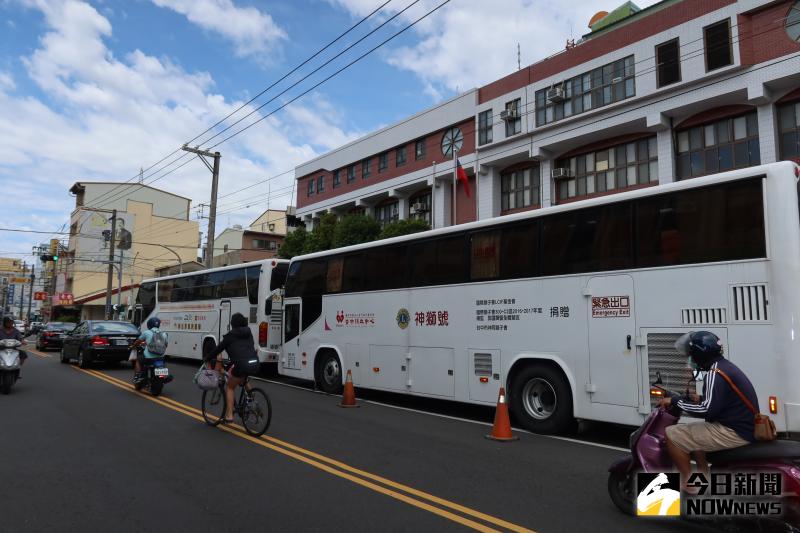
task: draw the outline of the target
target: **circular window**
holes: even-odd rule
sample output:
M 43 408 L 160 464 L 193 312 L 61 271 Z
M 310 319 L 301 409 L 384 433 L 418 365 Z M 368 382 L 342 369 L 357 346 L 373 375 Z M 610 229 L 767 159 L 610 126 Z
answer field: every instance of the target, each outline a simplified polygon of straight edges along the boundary
M 796 42 L 800 42 L 800 1 L 796 1 L 792 6 L 786 18 L 785 25 L 788 36 Z
M 443 155 L 451 157 L 453 156 L 453 149 L 460 152 L 463 142 L 463 135 L 460 129 L 455 127 L 446 131 L 443 136 L 441 144 L 441 148 Z

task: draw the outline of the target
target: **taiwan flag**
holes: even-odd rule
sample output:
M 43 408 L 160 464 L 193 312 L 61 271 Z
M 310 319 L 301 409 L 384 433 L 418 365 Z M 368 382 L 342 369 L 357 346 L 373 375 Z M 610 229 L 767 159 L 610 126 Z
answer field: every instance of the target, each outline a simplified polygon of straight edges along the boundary
M 467 197 L 471 199 L 471 192 L 467 175 L 465 171 L 461 165 L 459 160 L 457 158 L 456 161 L 457 167 L 456 172 L 457 178 L 459 182 L 463 183 Z

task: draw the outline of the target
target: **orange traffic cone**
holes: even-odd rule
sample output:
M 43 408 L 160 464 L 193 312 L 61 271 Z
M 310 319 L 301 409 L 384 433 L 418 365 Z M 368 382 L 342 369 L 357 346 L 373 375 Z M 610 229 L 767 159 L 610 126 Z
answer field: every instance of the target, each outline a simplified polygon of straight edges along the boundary
M 507 441 L 518 440 L 518 437 L 514 436 L 511 429 L 505 391 L 503 387 L 500 387 L 493 427 L 491 434 L 484 436 L 488 439 L 499 441 Z
M 351 370 L 347 370 L 346 379 L 341 403 L 338 405 L 341 407 L 360 407 L 356 402 Z

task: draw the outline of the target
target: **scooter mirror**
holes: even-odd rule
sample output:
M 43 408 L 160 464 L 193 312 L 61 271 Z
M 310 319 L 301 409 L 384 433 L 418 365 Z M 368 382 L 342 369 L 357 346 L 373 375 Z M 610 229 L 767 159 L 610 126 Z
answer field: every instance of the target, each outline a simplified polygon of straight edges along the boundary
M 661 376 L 660 371 L 656 371 L 656 381 L 652 384 L 656 385 L 660 385 L 663 384 L 663 381 Z

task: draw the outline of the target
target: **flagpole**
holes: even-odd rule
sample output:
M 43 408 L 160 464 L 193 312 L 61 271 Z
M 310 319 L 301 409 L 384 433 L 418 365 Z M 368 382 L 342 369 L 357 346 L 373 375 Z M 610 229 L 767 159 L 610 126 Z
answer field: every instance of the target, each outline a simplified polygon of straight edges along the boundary
M 453 208 L 452 225 L 457 225 L 457 160 L 457 150 L 454 142 L 453 147 L 453 165 L 454 163 L 453 172 Z
M 435 229 L 435 199 L 436 177 L 436 161 L 433 161 L 433 176 L 431 190 L 431 229 Z

